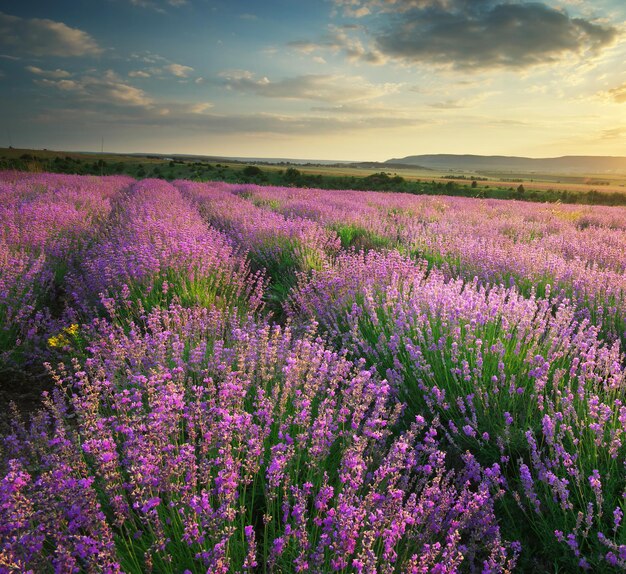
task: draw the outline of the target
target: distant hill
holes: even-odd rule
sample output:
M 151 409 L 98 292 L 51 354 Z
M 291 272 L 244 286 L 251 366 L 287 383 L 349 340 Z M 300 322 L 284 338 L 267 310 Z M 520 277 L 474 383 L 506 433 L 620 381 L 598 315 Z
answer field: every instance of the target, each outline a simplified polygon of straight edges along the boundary
M 626 173 L 626 157 L 598 156 L 566 156 L 554 158 L 533 158 L 509 156 L 490 156 L 468 155 L 437 154 L 435 155 L 418 155 L 389 159 L 385 163 L 397 165 L 401 164 L 413 166 L 421 166 L 433 169 L 446 170 L 483 171 L 541 173 Z
M 230 157 L 226 156 L 215 156 L 184 154 L 153 154 L 161 158 L 165 156 L 182 160 L 199 161 L 197 160 L 210 161 L 218 161 L 244 163 L 264 164 L 269 165 L 346 165 L 354 163 L 353 161 L 343 160 L 330 160 L 310 159 L 284 158 L 242 157 L 234 156 Z M 142 155 L 140 154 L 131 154 L 134 155 Z
M 432 171 L 432 169 L 426 167 L 413 164 L 409 165 L 405 163 L 394 163 L 392 159 L 385 162 L 365 161 L 359 162 L 353 162 L 345 165 L 344 167 L 350 167 L 364 169 L 388 170 L 391 169 L 406 169 L 410 167 L 414 169 L 418 168 L 427 171 Z M 334 164 L 338 167 L 341 167 L 340 164 Z

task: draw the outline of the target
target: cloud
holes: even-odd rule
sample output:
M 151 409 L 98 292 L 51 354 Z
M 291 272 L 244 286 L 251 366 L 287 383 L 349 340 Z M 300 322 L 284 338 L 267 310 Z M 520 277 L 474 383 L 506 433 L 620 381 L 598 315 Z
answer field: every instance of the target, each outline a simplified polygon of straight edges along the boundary
M 458 5 L 473 5 L 475 6 L 491 2 L 491 0 L 334 0 L 335 4 L 342 9 L 345 15 L 351 17 L 362 17 L 383 12 L 396 13 L 401 13 L 416 10 L 424 10 L 429 9 L 446 10 Z
M 203 102 L 199 103 L 193 104 L 189 106 L 189 111 L 194 114 L 203 114 L 211 108 L 213 107 L 213 104 L 209 102 Z
M 277 98 L 293 100 L 309 100 L 325 102 L 348 102 L 376 98 L 397 91 L 399 84 L 372 84 L 357 76 L 347 76 L 312 74 L 286 78 L 276 81 L 272 81 L 266 77 L 257 78 L 253 73 L 245 70 L 234 70 L 220 74 L 224 79 L 224 85 L 229 89 L 253 94 L 269 98 Z
M 371 14 L 371 7 L 373 7 L 378 3 L 373 1 L 367 2 L 363 2 L 359 0 L 335 0 L 335 4 L 343 9 L 344 16 L 354 18 L 361 18 L 370 14 Z
M 51 79 L 44 77 L 33 80 L 39 87 L 57 90 L 63 100 L 71 102 L 71 108 L 77 116 L 93 119 L 94 115 L 100 115 L 104 123 L 116 121 L 157 125 L 173 124 L 176 120 L 191 125 L 208 117 L 213 104 L 207 101 L 195 102 L 157 101 L 144 91 L 130 84 L 111 69 L 97 76 L 92 72 L 76 78 Z M 55 117 L 60 103 L 56 103 L 54 112 L 40 113 L 39 120 L 49 122 L 62 121 L 63 116 Z M 66 119 L 73 124 L 74 120 Z
M 386 115 L 348 116 L 339 116 L 308 114 L 283 114 L 265 113 L 243 114 L 218 114 L 207 110 L 200 114 L 192 110 L 193 106 L 173 103 L 163 107 L 129 109 L 125 108 L 105 107 L 100 109 L 90 108 L 66 108 L 40 114 L 33 119 L 39 123 L 66 125 L 69 121 L 74 126 L 92 130 L 111 125 L 117 129 L 121 126 L 135 130 L 156 128 L 160 130 L 169 129 L 179 131 L 183 129 L 191 133 L 222 135 L 263 135 L 284 137 L 290 139 L 295 135 L 306 136 L 357 133 L 404 128 L 408 129 L 427 124 L 431 121 L 413 117 L 390 117 Z
M 618 127 L 604 130 L 600 138 L 602 140 L 612 140 L 620 138 L 626 133 L 626 127 Z
M 129 60 L 132 61 L 138 60 L 139 61 L 148 64 L 160 64 L 164 62 L 168 62 L 167 58 L 155 53 L 148 51 L 137 53 L 131 53 Z
M 279 114 L 219 115 L 215 114 L 206 116 L 204 121 L 198 122 L 196 128 L 201 129 L 210 129 L 216 133 L 241 134 L 266 134 L 292 136 L 294 134 L 310 135 L 323 134 L 344 134 L 348 132 L 354 132 L 376 130 L 386 130 L 401 127 L 410 127 L 425 123 L 419 119 L 391 118 L 387 116 L 347 117 L 300 115 L 283 115 Z
M 289 46 L 304 54 L 309 55 L 318 50 L 327 47 L 332 47 L 332 45 L 325 45 L 321 43 L 317 43 L 305 40 L 298 40 L 287 43 Z
M 13 16 L 0 12 L 0 46 L 22 53 L 38 56 L 55 56 L 64 57 L 91 56 L 99 54 L 103 51 L 89 34 L 76 28 L 72 28 L 61 22 L 45 19 L 33 18 L 29 19 Z
M 351 63 L 366 62 L 375 65 L 381 65 L 386 63 L 387 59 L 381 51 L 377 49 L 371 49 L 365 46 L 360 38 L 354 36 L 349 33 L 359 29 L 359 27 L 351 26 L 335 27 L 337 26 L 330 26 L 329 30 L 320 40 L 316 42 L 308 40 L 297 40 L 289 42 L 288 46 L 305 55 L 310 55 L 319 51 L 329 51 L 332 53 L 337 53 L 342 52 Z
M 468 108 L 476 106 L 485 100 L 500 93 L 496 91 L 481 91 L 480 93 L 465 97 L 453 98 L 449 98 L 442 101 L 434 102 L 427 105 L 433 109 L 446 110 L 451 110 Z
M 144 107 L 148 108 L 154 106 L 154 101 L 142 90 L 124 82 L 117 74 L 110 70 L 101 76 L 85 75 L 75 80 L 60 79 L 62 80 L 40 79 L 34 81 L 40 86 L 54 88 L 71 95 L 81 102 L 89 104 L 107 105 L 127 107 Z
M 327 115 L 338 116 L 346 118 L 353 118 L 360 115 L 363 119 L 375 117 L 379 118 L 386 117 L 392 121 L 411 121 L 415 113 L 414 109 L 408 109 L 396 106 L 388 106 L 381 102 L 374 102 L 361 101 L 357 102 L 351 102 L 334 105 L 323 105 L 310 107 L 311 111 L 321 113 Z
M 167 65 L 163 68 L 173 75 L 177 77 L 183 78 L 187 78 L 189 74 L 195 70 L 192 67 L 174 63 Z
M 151 77 L 151 74 L 145 71 L 141 70 L 136 70 L 128 72 L 128 76 L 130 77 L 137 78 L 147 78 Z
M 375 48 L 371 52 L 409 64 L 423 64 L 438 65 L 466 71 L 500 68 L 519 69 L 556 62 L 571 54 L 592 56 L 615 41 L 618 35 L 616 28 L 581 18 L 570 17 L 567 13 L 540 2 L 506 2 L 502 0 L 334 0 L 348 14 L 355 14 L 360 8 L 367 7 L 371 24 L 367 26 Z
M 45 70 L 38 67 L 32 66 L 28 66 L 24 69 L 36 75 L 48 78 L 59 79 L 71 77 L 72 74 L 69 72 L 61 69 L 51 70 Z
M 194 71 L 192 67 L 172 62 L 163 57 L 152 53 L 148 52 L 144 54 L 132 54 L 130 61 L 138 61 L 151 65 L 138 70 L 133 70 L 127 73 L 129 77 L 142 78 L 147 78 L 155 76 L 162 76 L 165 74 L 170 74 L 180 78 L 188 78 L 190 73 Z
M 154 0 L 130 0 L 130 4 L 143 8 L 148 8 L 153 9 L 159 12 L 165 12 L 163 6 L 178 7 L 183 6 L 187 4 L 187 0 L 166 0 L 162 1 Z
M 626 83 L 622 84 L 622 85 L 608 91 L 606 94 L 613 102 L 620 103 L 626 103 Z
M 432 103 L 428 106 L 437 109 L 445 110 L 456 109 L 460 109 L 468 107 L 467 103 L 460 99 L 446 99 L 448 100 Z

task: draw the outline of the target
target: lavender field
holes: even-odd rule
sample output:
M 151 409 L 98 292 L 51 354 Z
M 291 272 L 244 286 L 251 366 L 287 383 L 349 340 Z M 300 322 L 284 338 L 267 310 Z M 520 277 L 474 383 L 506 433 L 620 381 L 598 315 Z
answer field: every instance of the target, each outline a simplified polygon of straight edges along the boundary
M 183 181 L 3 172 L 0 178 L 0 391 L 9 401 L 31 383 L 38 400 L 6 407 L 0 440 L 0 572 L 176 573 L 287 572 L 397 573 L 626 571 L 626 357 L 626 209 L 372 192 L 338 191 Z

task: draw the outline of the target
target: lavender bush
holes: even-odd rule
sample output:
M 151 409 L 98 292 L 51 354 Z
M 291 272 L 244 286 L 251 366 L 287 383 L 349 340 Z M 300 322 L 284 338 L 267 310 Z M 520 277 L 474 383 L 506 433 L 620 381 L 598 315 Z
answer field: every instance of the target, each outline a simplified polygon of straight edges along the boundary
M 620 557 L 626 550 L 620 516 L 623 502 L 626 454 L 624 439 L 626 409 L 623 402 L 626 374 L 618 342 L 609 346 L 598 337 L 598 328 L 576 318 L 576 308 L 563 301 L 523 297 L 515 288 L 487 287 L 448 278 L 398 254 L 341 255 L 335 266 L 314 273 L 310 280 L 304 277 L 292 300 L 292 311 L 313 317 L 354 357 L 363 357 L 391 382 L 401 399 L 407 402 L 409 420 L 417 414 L 440 421 L 449 449 L 461 459 L 468 450 L 483 464 L 501 464 L 510 496 L 505 505 L 511 516 L 521 511 L 526 529 L 532 528 L 547 564 L 556 551 L 553 547 L 561 543 L 566 554 L 562 560 L 574 559 L 575 565 L 588 566 L 624 565 Z
M 626 531 L 622 523 L 626 490 L 626 363 L 621 349 L 626 323 L 626 230 L 621 209 L 225 184 L 1 173 L 0 188 L 0 352 L 5 366 L 29 349 L 32 366 L 48 359 L 49 387 L 40 409 L 24 420 L 16 411 L 6 418 L 10 429 L 0 436 L 0 572 L 416 572 L 605 571 L 626 570 Z
M 405 433 L 392 435 L 400 407 L 390 396 L 389 384 L 325 347 L 312 333 L 296 339 L 289 330 L 230 319 L 216 311 L 174 307 L 149 314 L 146 328 L 125 330 L 102 320 L 94 326 L 89 360 L 57 371 L 59 385 L 29 429 L 19 424 L 3 443 L 4 477 L 0 487 L 0 563 L 7 568 L 38 571 L 174 572 L 289 571 L 339 572 L 456 571 L 460 568 L 495 572 L 511 570 L 516 553 L 502 542 L 492 506 L 503 482 L 497 465 L 482 468 L 473 459 L 456 472 L 449 469 L 435 429 L 419 416 Z

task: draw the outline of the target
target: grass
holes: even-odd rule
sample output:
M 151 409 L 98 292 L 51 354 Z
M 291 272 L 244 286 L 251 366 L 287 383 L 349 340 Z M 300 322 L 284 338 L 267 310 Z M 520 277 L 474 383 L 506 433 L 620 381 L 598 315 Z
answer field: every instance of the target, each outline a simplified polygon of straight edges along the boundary
M 345 249 L 354 248 L 357 250 L 363 250 L 367 251 L 372 250 L 389 249 L 394 247 L 392 240 L 359 226 L 351 224 L 339 224 L 331 227 L 337 234 L 340 239 L 342 248 Z

